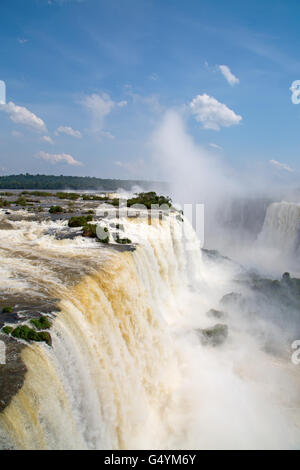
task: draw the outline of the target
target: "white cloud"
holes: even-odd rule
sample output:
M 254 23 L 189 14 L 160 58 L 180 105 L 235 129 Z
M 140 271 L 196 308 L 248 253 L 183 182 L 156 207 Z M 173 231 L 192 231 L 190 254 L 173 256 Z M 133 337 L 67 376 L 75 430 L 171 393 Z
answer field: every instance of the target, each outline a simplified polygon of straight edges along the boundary
M 55 133 L 55 135 L 60 135 L 58 134 L 63 133 L 72 137 L 77 138 L 81 138 L 82 136 L 81 132 L 73 129 L 72 127 L 68 126 L 61 126 L 59 127 L 58 127 Z
M 70 165 L 78 166 L 82 166 L 82 163 L 74 159 L 71 155 L 63 153 L 61 154 L 50 154 L 42 151 L 38 154 L 38 158 L 48 161 L 54 164 L 60 162 L 64 162 Z
M 47 143 L 54 144 L 54 143 L 53 139 L 49 136 L 45 135 L 46 136 L 41 137 L 41 140 Z
M 18 39 L 18 41 L 20 44 L 24 44 L 28 42 L 28 39 L 22 38 L 20 39 Z
M 123 101 L 117 102 L 113 101 L 108 94 L 102 93 L 101 95 L 97 94 L 93 94 L 84 98 L 83 104 L 88 111 L 92 114 L 93 126 L 93 131 L 98 133 L 102 131 L 103 133 L 104 122 L 106 117 L 117 107 L 121 108 L 127 105 L 127 101 Z
M 238 115 L 224 104 L 219 102 L 214 98 L 206 94 L 201 95 L 197 95 L 192 101 L 189 105 L 192 112 L 195 116 L 196 121 L 201 122 L 206 130 L 207 129 L 219 130 L 221 126 L 222 127 L 229 127 L 233 125 L 237 125 L 242 119 L 242 117 Z
M 47 131 L 44 121 L 26 108 L 17 105 L 12 102 L 7 103 L 9 104 L 0 105 L 0 109 L 4 110 L 9 116 L 10 120 L 15 123 L 27 126 L 35 130 L 40 131 Z
M 209 146 L 218 150 L 222 150 L 224 149 L 220 146 L 214 143 L 209 143 Z
M 294 170 L 292 168 L 285 164 L 281 163 L 278 161 L 274 160 L 270 160 L 269 163 L 277 168 L 277 169 L 286 171 L 290 172 L 294 172 Z
M 231 86 L 233 86 L 239 83 L 240 81 L 231 71 L 229 67 L 226 65 L 219 65 L 219 69 L 227 81 Z

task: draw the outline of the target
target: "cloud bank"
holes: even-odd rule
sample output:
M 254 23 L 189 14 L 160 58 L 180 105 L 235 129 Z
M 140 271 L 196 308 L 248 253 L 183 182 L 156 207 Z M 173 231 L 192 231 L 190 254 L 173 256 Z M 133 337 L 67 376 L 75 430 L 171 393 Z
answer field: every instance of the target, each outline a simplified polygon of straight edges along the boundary
M 65 134 L 75 138 L 81 138 L 82 136 L 81 132 L 77 130 L 74 130 L 72 127 L 68 126 L 62 126 L 58 127 L 54 135 Z
M 48 161 L 54 164 L 62 162 L 71 165 L 78 166 L 82 166 L 82 163 L 78 161 L 71 156 L 71 155 L 63 153 L 61 154 L 50 154 L 42 151 L 38 154 L 38 158 Z
M 17 105 L 10 101 L 8 104 L 1 105 L 0 108 L 8 114 L 11 121 L 15 122 L 13 123 L 24 125 L 39 132 L 43 132 L 47 131 L 46 125 L 45 125 L 44 121 L 26 108 Z
M 195 117 L 196 121 L 202 123 L 204 129 L 220 130 L 221 127 L 228 127 L 239 124 L 242 119 L 243 118 L 225 105 L 226 104 L 221 103 L 214 98 L 206 94 L 198 95 L 193 99 L 189 105 L 190 109 L 192 113 Z

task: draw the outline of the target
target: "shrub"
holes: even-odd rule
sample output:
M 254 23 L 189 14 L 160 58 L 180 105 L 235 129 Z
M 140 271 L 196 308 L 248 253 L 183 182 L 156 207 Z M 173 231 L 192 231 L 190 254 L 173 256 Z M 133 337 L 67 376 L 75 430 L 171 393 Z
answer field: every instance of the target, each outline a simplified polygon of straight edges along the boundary
M 39 197 L 51 197 L 56 196 L 53 193 L 41 191 L 34 191 L 30 192 L 28 191 L 24 191 L 20 194 L 25 195 L 29 195 Z
M 60 199 L 75 200 L 79 199 L 80 195 L 80 194 L 75 193 L 71 193 L 59 192 L 55 194 L 55 198 L 56 197 Z
M 13 329 L 13 328 L 8 326 L 4 326 L 2 329 L 3 332 L 8 335 L 12 333 Z
M 44 331 L 38 332 L 30 328 L 26 325 L 22 325 L 17 327 L 13 330 L 11 334 L 14 338 L 21 339 L 26 341 L 45 342 L 50 346 L 52 345 L 52 341 L 51 336 L 49 333 Z
M 119 244 L 130 244 L 133 242 L 128 238 L 121 238 L 120 239 L 119 234 L 117 234 L 116 241 Z
M 72 217 L 71 217 L 68 222 L 68 226 L 73 228 L 76 227 L 82 227 L 86 225 L 89 222 L 93 220 L 93 216 L 91 215 L 86 216 Z
M 99 239 L 97 240 L 101 243 L 108 244 L 109 242 L 109 236 L 106 237 L 102 239 Z
M 51 347 L 52 345 L 52 339 L 50 333 L 45 331 L 43 331 L 38 333 L 38 337 L 39 337 L 38 341 L 45 342 Z
M 63 208 L 60 206 L 51 206 L 49 210 L 49 213 L 54 214 L 58 213 L 62 213 L 63 212 Z
M 21 197 L 20 197 L 15 201 L 15 205 L 16 204 L 20 206 L 25 207 L 27 204 L 27 200 L 25 198 Z
M 10 202 L 6 200 L 0 200 L 0 207 L 6 207 L 10 206 Z
M 83 226 L 83 230 L 82 235 L 85 237 L 96 238 L 97 236 L 97 232 L 96 234 L 97 228 L 98 227 L 94 224 L 87 224 Z
M 12 336 L 16 338 L 25 340 L 27 341 L 31 339 L 37 338 L 37 334 L 38 335 L 36 331 L 30 328 L 26 325 L 22 325 L 15 328 L 12 333 Z
M 42 316 L 38 319 L 31 319 L 30 322 L 33 325 L 39 330 L 43 330 L 48 329 L 51 327 L 51 321 L 46 316 Z
M 153 192 L 144 192 L 137 194 L 135 198 L 128 199 L 127 204 L 128 208 L 135 204 L 139 204 L 144 205 L 147 209 L 151 209 L 151 205 L 156 205 L 160 206 L 162 205 L 166 205 L 170 208 L 172 206 L 172 202 L 170 198 L 171 197 L 166 197 L 162 195 L 160 196 L 156 194 L 156 193 L 152 191 Z
M 3 306 L 2 313 L 12 313 L 13 311 L 13 307 L 9 306 L 5 306 L 4 308 Z

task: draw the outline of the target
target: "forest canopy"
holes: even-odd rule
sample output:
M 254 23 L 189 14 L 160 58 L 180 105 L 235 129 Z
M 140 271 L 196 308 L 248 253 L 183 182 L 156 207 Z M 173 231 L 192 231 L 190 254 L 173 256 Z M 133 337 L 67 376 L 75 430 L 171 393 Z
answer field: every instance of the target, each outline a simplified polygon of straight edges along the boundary
M 139 186 L 146 190 L 153 189 L 163 191 L 167 189 L 167 183 L 159 182 L 135 180 L 104 179 L 93 177 L 88 177 L 43 175 L 31 175 L 27 173 L 25 174 L 4 176 L 0 176 L 0 189 L 28 189 L 37 190 L 41 189 L 56 190 L 82 190 L 115 191 L 121 188 L 129 191 L 135 186 Z

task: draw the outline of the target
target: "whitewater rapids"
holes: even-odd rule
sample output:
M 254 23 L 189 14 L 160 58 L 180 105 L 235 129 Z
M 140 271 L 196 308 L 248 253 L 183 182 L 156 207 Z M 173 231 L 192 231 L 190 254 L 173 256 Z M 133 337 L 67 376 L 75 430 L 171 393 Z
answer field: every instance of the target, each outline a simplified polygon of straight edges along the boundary
M 126 235 L 138 246 L 134 252 L 118 252 L 83 239 L 57 240 L 47 232 L 63 222 L 14 222 L 12 229 L 0 231 L 0 247 L 2 288 L 19 295 L 24 292 L 35 297 L 59 299 L 60 312 L 56 315 L 51 332 L 54 347 L 34 343 L 22 350 L 22 358 L 28 370 L 23 387 L 0 416 L 0 447 L 22 449 L 96 449 L 271 448 L 300 448 L 300 427 L 299 372 L 292 363 L 270 355 L 261 350 L 257 341 L 239 323 L 238 318 L 229 318 L 230 335 L 227 344 L 217 349 L 202 346 L 194 329 L 215 324 L 205 313 L 211 308 L 217 308 L 221 297 L 232 290 L 232 279 L 239 274 L 239 268 L 202 259 L 199 242 L 192 228 L 186 223 L 183 237 L 181 220 L 171 216 L 164 220 L 148 224 L 147 219 L 123 220 Z

